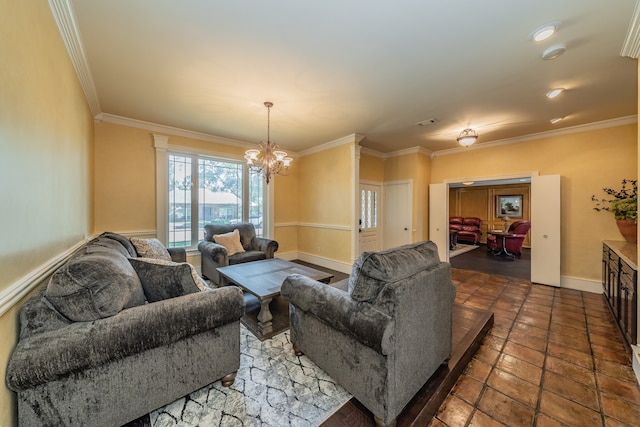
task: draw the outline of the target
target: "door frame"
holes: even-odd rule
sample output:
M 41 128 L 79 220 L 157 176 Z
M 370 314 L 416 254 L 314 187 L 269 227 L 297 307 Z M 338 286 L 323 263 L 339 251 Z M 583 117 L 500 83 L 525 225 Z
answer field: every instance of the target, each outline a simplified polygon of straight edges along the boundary
M 492 176 L 481 176 L 460 178 L 443 180 L 443 182 L 449 189 L 450 184 L 454 184 L 472 181 L 474 182 L 493 181 L 500 180 L 517 179 L 539 177 L 540 175 L 538 171 L 526 172 Z M 533 259 L 534 255 L 533 254 L 536 249 L 532 244 L 531 250 Z M 449 207 L 447 202 L 446 209 L 448 215 Z M 449 254 L 447 250 L 447 255 L 446 260 L 449 261 Z M 443 227 L 448 226 L 448 224 L 442 224 Z M 531 267 L 533 270 L 534 266 L 532 262 Z M 557 220 L 561 221 L 561 217 Z M 557 275 L 561 275 L 559 271 Z M 557 280 L 561 280 L 559 276 Z

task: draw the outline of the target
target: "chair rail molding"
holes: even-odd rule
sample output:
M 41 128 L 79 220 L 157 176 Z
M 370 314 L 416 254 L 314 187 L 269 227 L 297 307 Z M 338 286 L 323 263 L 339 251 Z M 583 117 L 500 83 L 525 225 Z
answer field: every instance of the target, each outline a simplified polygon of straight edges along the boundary
M 90 237 L 80 241 L 65 251 L 52 258 L 29 273 L 7 288 L 0 292 L 0 317 L 8 311 L 23 298 L 45 280 L 49 276 L 52 274 L 70 258 L 73 254 L 90 240 Z

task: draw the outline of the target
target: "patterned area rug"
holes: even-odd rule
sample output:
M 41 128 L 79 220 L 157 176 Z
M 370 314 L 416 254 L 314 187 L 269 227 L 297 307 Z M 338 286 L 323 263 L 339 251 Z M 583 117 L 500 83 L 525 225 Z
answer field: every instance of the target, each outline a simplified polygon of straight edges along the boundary
M 218 381 L 151 413 L 149 418 L 153 427 L 173 426 L 268 427 L 295 426 L 318 426 L 352 397 L 305 356 L 297 357 L 293 352 L 288 330 L 262 343 L 241 324 L 241 363 L 234 385 L 226 389 Z

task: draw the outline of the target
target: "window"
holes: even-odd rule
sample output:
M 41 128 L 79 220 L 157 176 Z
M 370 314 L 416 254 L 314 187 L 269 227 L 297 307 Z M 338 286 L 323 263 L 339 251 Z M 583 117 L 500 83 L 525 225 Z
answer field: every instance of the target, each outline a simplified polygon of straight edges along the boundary
M 258 237 L 263 235 L 263 185 L 260 175 L 249 175 L 244 162 L 236 160 L 208 157 L 202 155 L 170 153 L 168 159 L 168 247 L 195 247 L 199 241 L 204 240 L 204 225 L 211 223 L 230 224 L 249 221 L 254 223 Z

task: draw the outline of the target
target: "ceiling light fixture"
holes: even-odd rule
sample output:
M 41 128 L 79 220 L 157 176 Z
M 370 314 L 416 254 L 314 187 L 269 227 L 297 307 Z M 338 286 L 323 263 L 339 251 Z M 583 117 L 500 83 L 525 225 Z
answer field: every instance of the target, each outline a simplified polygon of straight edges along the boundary
M 529 39 L 538 42 L 545 40 L 552 36 L 556 32 L 558 23 L 549 23 L 537 28 L 530 33 Z
M 550 123 L 553 124 L 560 122 L 560 121 L 564 119 L 560 117 L 558 117 L 550 119 Z
M 556 97 L 560 94 L 566 89 L 564 88 L 556 88 L 546 93 L 546 97 L 550 99 L 552 99 Z
M 465 181 L 467 182 L 462 182 L 462 184 L 466 186 L 470 186 L 470 185 L 474 184 L 474 181 Z
M 256 149 L 250 149 L 245 152 L 245 157 L 250 172 L 255 173 L 259 173 L 263 175 L 267 185 L 273 176 L 278 175 L 286 175 L 292 159 L 286 152 L 280 150 L 277 144 L 270 140 L 270 110 L 274 103 L 266 101 L 264 104 L 268 111 L 267 116 L 267 142 L 263 141 L 259 144 L 260 150 Z M 257 157 L 263 153 L 261 158 Z
M 556 58 L 563 54 L 566 50 L 565 46 L 561 44 L 557 45 L 555 45 L 548 48 L 542 53 L 542 59 L 547 60 L 551 60 Z
M 474 143 L 478 138 L 478 134 L 472 129 L 468 128 L 461 132 L 457 138 L 458 143 L 462 146 L 464 147 L 468 147 Z

